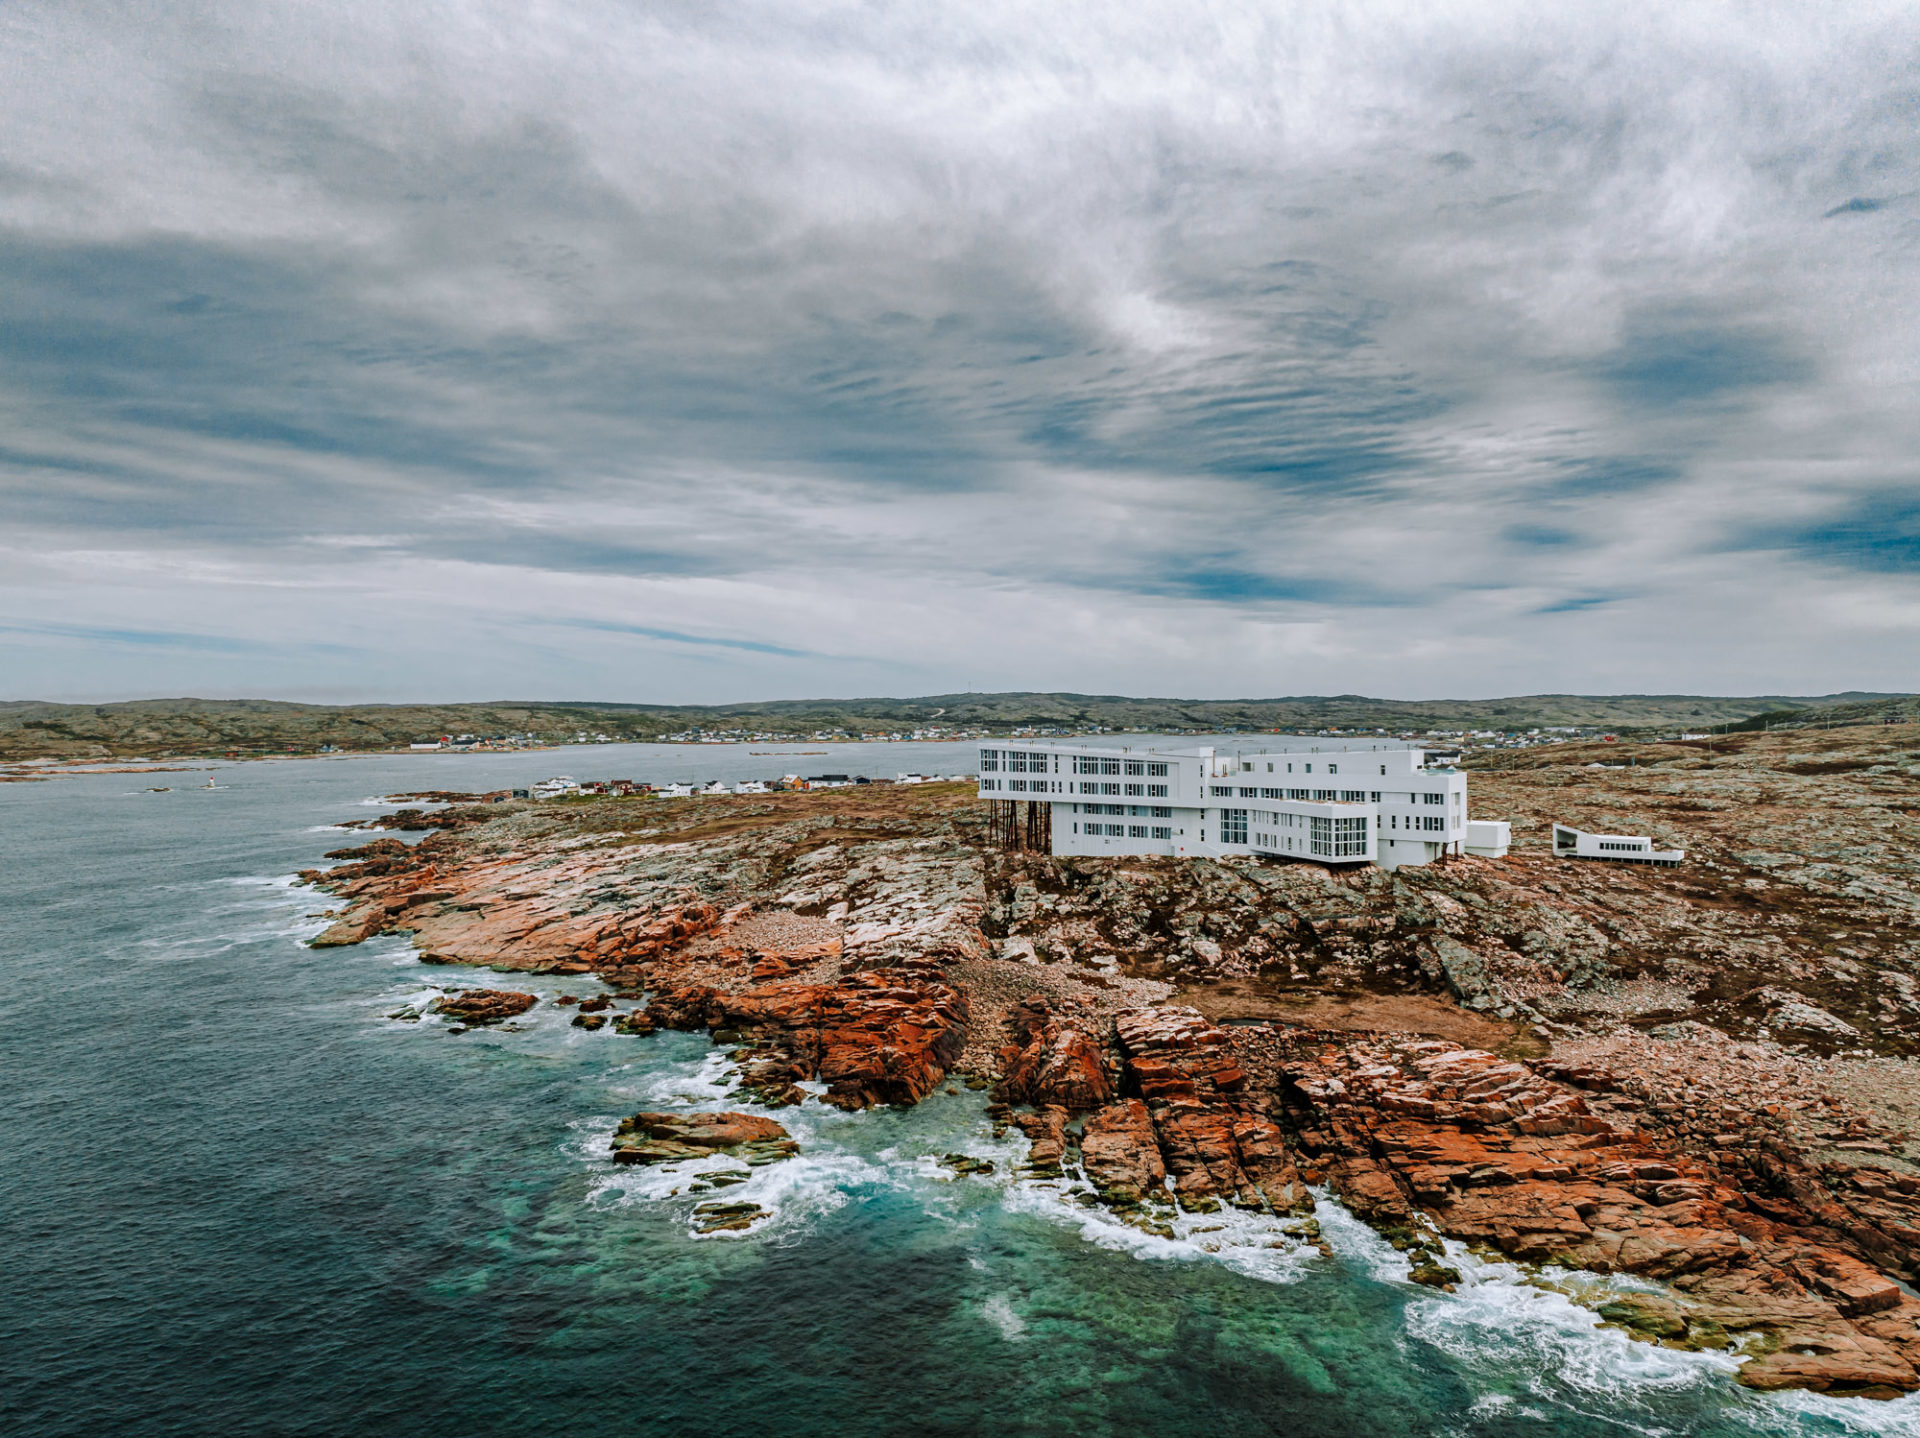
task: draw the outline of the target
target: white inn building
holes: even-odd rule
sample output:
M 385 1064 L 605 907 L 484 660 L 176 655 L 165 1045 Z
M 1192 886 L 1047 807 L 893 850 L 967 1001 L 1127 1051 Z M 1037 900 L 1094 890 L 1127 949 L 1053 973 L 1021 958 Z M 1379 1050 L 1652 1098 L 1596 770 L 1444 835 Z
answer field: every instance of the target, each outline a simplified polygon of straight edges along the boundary
M 1429 764 L 1425 750 L 1322 743 L 1249 753 L 1219 754 L 1213 748 L 1167 749 L 1028 742 L 1018 747 L 985 747 L 980 752 L 979 798 L 1051 805 L 1051 852 L 1060 855 L 1151 855 L 1208 857 L 1247 854 L 1303 859 L 1333 865 L 1374 863 L 1389 869 L 1468 851 L 1496 856 L 1505 853 L 1506 825 L 1477 823 L 1469 841 L 1465 775 L 1449 765 Z

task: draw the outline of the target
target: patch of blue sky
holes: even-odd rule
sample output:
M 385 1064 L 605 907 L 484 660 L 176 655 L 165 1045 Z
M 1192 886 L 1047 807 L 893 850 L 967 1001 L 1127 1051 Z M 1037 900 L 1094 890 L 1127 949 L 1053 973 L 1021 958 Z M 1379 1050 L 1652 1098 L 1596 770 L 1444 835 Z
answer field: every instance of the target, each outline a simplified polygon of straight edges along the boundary
M 694 634 L 682 631 L 593 619 L 566 619 L 550 621 L 560 627 L 629 635 L 692 647 L 730 650 L 785 658 L 814 659 L 825 657 L 819 653 L 758 641 Z
M 323 643 L 288 644 L 279 640 L 267 641 L 215 634 L 48 622 L 14 622 L 0 624 L 0 633 L 146 649 L 175 649 L 211 653 L 284 655 L 292 649 L 319 654 L 345 654 L 353 652 L 349 646 Z

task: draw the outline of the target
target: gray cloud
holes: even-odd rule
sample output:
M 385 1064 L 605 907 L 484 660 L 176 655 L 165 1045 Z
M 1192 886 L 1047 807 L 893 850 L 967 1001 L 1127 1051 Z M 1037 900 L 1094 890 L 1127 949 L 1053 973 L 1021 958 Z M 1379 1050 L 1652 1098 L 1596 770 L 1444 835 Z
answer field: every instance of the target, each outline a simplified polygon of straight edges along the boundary
M 0 271 L 0 643 L 19 695 L 203 690 L 497 696 L 504 688 L 669 700 L 881 689 L 1019 687 L 1190 693 L 1899 687 L 1893 654 L 1920 624 L 1906 493 L 1916 491 L 1915 259 L 1898 196 L 1920 189 L 1909 80 L 1917 45 L 1900 9 L 1567 12 L 1519 32 L 1473 5 L 1389 11 L 984 6 L 933 25 L 910 8 L 580 5 L 535 19 L 518 7 L 24 4 L 0 18 Z M 128 664 L 129 632 L 202 636 Z

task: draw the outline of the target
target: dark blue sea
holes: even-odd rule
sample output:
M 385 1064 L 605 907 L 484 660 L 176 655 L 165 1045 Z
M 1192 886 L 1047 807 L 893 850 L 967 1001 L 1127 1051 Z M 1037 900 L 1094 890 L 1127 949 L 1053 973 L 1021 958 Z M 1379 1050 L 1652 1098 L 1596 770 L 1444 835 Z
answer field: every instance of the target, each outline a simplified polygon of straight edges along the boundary
M 709 1108 L 725 1100 L 726 1062 L 700 1035 L 586 1033 L 544 1001 L 518 1031 L 451 1034 L 439 1021 L 390 1017 L 473 975 L 418 965 L 402 940 L 312 952 L 327 899 L 288 877 L 353 838 L 327 826 L 381 812 L 366 801 L 399 789 L 492 787 L 546 776 L 735 779 L 810 767 L 861 772 L 970 766 L 970 747 L 891 746 L 785 760 L 702 746 L 254 763 L 169 775 L 106 774 L 0 787 L 0 1435 L 123 1435 L 625 1435 L 1154 1435 L 1514 1435 L 1920 1433 L 1920 1406 L 1748 1395 L 1732 1383 L 1730 1361 L 1635 1345 L 1520 1273 L 1464 1260 L 1472 1283 L 1451 1297 L 1408 1286 L 1393 1251 L 1325 1204 L 1332 1260 L 1250 1218 L 1188 1220 L 1178 1243 L 1143 1237 L 1085 1209 L 1060 1187 L 1014 1181 L 1017 1142 L 991 1138 L 978 1093 L 940 1093 L 914 1111 L 844 1115 L 811 1103 L 783 1114 L 806 1150 L 723 1195 L 760 1201 L 773 1216 L 748 1235 L 693 1236 L 689 1174 L 614 1170 L 604 1152 L 614 1122 L 641 1107 Z M 995 1159 L 994 1177 L 956 1179 L 934 1159 L 956 1149 Z M 593 983 L 517 978 L 549 998 Z

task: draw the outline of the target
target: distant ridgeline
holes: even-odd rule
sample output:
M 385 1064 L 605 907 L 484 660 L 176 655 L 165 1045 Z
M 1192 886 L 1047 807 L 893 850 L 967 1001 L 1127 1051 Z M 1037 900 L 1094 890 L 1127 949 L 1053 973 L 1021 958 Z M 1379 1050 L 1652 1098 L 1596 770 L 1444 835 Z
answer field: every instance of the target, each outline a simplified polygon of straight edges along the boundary
M 1482 700 L 1393 701 L 1353 695 L 1239 700 L 1193 700 L 1019 692 L 951 694 L 907 699 L 792 700 L 720 706 L 671 706 L 560 702 L 330 706 L 254 700 L 160 699 L 97 705 L 71 705 L 24 701 L 0 703 L 0 760 L 66 758 L 378 751 L 444 738 L 523 743 L 647 741 L 717 737 L 757 740 L 879 737 L 964 738 L 1015 731 L 1296 732 L 1367 729 L 1420 732 L 1575 727 L 1641 735 L 1687 730 L 1799 727 L 1920 718 L 1920 702 L 1914 696 L 1856 693 L 1821 696 L 1541 695 Z

